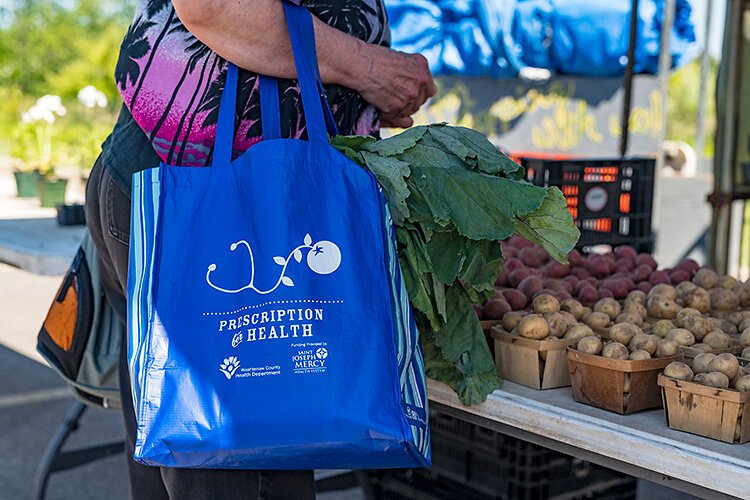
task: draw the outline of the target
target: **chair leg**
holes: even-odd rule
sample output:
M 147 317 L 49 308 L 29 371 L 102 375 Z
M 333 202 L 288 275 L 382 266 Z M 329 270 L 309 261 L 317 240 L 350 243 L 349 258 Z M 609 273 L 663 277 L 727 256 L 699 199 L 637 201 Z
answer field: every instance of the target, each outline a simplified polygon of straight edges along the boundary
M 47 446 L 34 478 L 32 486 L 32 500 L 43 500 L 45 495 L 48 481 L 51 474 L 69 469 L 113 455 L 123 453 L 125 448 L 124 441 L 114 442 L 66 451 L 61 450 L 63 446 L 72 433 L 78 429 L 80 419 L 88 407 L 80 402 L 75 402 L 68 412 Z
M 70 436 L 78 427 L 78 422 L 82 416 L 86 409 L 85 405 L 79 402 L 75 402 L 66 415 L 47 446 L 37 469 L 32 485 L 32 500 L 42 500 L 45 494 L 48 481 L 54 465 L 60 453 L 61 448 Z

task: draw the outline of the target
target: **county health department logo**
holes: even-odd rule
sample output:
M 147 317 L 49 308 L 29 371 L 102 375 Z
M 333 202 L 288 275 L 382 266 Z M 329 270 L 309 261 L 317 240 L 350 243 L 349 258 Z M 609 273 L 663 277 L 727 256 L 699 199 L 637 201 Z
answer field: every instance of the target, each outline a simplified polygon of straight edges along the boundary
M 326 348 L 320 347 L 322 348 L 317 349 L 316 352 L 316 357 L 321 360 L 325 360 L 328 356 L 328 352 Z
M 339 268 L 342 258 L 340 249 L 336 244 L 330 241 L 322 240 L 314 243 L 310 234 L 306 234 L 302 244 L 291 250 L 286 257 L 280 256 L 273 257 L 274 263 L 281 267 L 280 274 L 274 286 L 267 290 L 257 289 L 254 283 L 256 275 L 255 259 L 252 248 L 246 240 L 240 240 L 231 244 L 229 248 L 232 253 L 241 247 L 247 250 L 250 263 L 250 274 L 247 284 L 238 288 L 232 289 L 221 287 L 212 281 L 211 275 L 217 268 L 217 264 L 213 263 L 208 266 L 205 278 L 209 286 L 220 292 L 231 294 L 237 293 L 250 289 L 261 295 L 270 294 L 282 285 L 293 288 L 294 284 L 292 278 L 286 275 L 287 269 L 292 260 L 301 263 L 303 259 L 303 251 L 307 252 L 305 260 L 308 268 L 315 273 L 321 275 L 327 275 L 333 273 Z
M 237 370 L 241 362 L 235 356 L 231 356 L 224 359 L 222 364 L 220 364 L 219 369 L 226 377 L 227 379 L 231 379 Z

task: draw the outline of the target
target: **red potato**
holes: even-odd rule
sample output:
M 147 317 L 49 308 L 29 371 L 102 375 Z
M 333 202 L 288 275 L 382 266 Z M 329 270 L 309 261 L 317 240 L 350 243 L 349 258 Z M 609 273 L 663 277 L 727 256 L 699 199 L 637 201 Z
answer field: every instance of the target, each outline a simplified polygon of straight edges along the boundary
M 636 265 L 644 265 L 648 266 L 651 270 L 655 270 L 657 268 L 657 264 L 653 257 L 650 254 L 642 253 L 637 255 L 636 260 Z
M 511 306 L 505 300 L 499 299 L 490 299 L 485 305 L 483 309 L 484 318 L 493 320 L 502 319 L 504 314 L 511 311 Z
M 666 272 L 662 271 L 655 271 L 650 274 L 649 281 L 652 285 L 663 284 L 672 284 L 669 276 Z
M 598 292 L 599 298 L 614 298 L 614 295 L 612 291 L 607 289 L 600 289 Z
M 504 246 L 502 246 L 502 250 L 503 256 L 505 259 L 516 258 L 518 254 L 518 250 L 512 247 Z
M 574 267 L 583 265 L 585 258 L 578 249 L 574 249 L 567 255 L 570 266 Z
M 652 284 L 646 281 L 642 281 L 642 282 L 636 284 L 636 285 L 635 289 L 640 290 L 647 294 L 651 289 L 653 287 Z
M 561 302 L 562 300 L 572 299 L 572 295 L 565 290 L 553 290 L 551 294 Z
M 556 279 L 547 278 L 542 280 L 543 287 L 549 289 L 563 291 L 567 291 L 566 287 L 562 280 Z
M 636 283 L 648 280 L 652 272 L 651 268 L 645 265 L 639 265 L 631 272 L 630 277 Z
M 523 293 L 526 297 L 530 297 L 543 288 L 544 288 L 543 282 L 541 278 L 534 276 L 528 276 L 519 283 L 517 287 L 518 290 Z
M 618 258 L 615 264 L 615 268 L 620 272 L 624 273 L 628 273 L 636 267 L 634 259 L 629 259 Z
M 555 261 L 550 261 L 545 267 L 543 271 L 543 276 L 550 278 L 562 278 L 568 275 L 570 271 L 570 266 L 566 264 L 561 264 Z
M 600 278 L 606 277 L 611 274 L 613 265 L 611 265 L 609 260 L 603 257 L 599 256 L 593 256 L 588 259 L 585 264 L 585 268 L 594 276 Z
M 523 310 L 527 305 L 529 300 L 527 296 L 518 290 L 512 289 L 506 289 L 501 292 L 507 302 L 511 307 L 513 311 Z
M 601 282 L 600 289 L 600 294 L 602 290 L 606 290 L 610 291 L 615 299 L 621 299 L 625 298 L 630 290 L 626 281 L 622 279 L 608 279 Z
M 517 269 L 511 272 L 509 276 L 509 283 L 513 288 L 517 287 L 520 283 L 522 281 L 527 277 L 531 276 L 530 270 L 525 268 L 521 269 Z
M 681 270 L 687 272 L 691 278 L 697 272 L 700 267 L 698 263 L 692 259 L 686 259 L 679 263 L 676 267 L 677 270 Z
M 535 252 L 536 252 L 537 258 L 542 264 L 546 264 L 551 258 L 545 249 L 538 245 L 533 247 Z M 543 266 L 539 266 L 537 267 L 541 267 Z
M 638 254 L 634 248 L 628 245 L 622 245 L 615 248 L 614 253 L 618 258 L 629 258 L 634 260 L 637 258 Z
M 527 266 L 531 268 L 537 268 L 542 266 L 544 262 L 536 248 L 532 247 L 523 247 L 519 252 L 519 257 L 522 262 Z
M 683 270 L 675 269 L 669 275 L 670 280 L 672 284 L 678 284 L 682 282 L 690 280 L 692 275 L 688 272 Z
M 484 320 L 485 318 L 483 310 L 484 310 L 483 306 L 475 305 L 472 306 L 479 320 Z
M 592 285 L 588 282 L 584 280 L 578 282 L 574 290 L 575 295 L 581 294 L 580 293 L 582 289 L 592 287 Z
M 520 249 L 524 247 L 531 247 L 536 245 L 522 237 L 514 235 L 507 240 L 509 244 L 516 248 Z
M 574 276 L 580 280 L 583 280 L 587 278 L 591 277 L 591 273 L 584 267 L 573 267 L 570 271 L 570 275 Z
M 504 269 L 502 273 L 496 278 L 495 282 L 495 286 L 504 287 L 508 286 L 509 284 L 509 276 L 510 272 L 506 269 Z
M 565 285 L 566 289 L 570 294 L 574 293 L 576 287 L 579 282 L 578 278 L 569 275 L 562 279 L 562 281 Z
M 509 273 L 517 269 L 526 267 L 520 259 L 514 258 L 506 259 L 503 265 L 503 269 Z
M 581 289 L 577 295 L 579 301 L 583 303 L 590 304 L 595 302 L 599 299 L 599 295 L 596 289 L 592 286 L 586 286 Z

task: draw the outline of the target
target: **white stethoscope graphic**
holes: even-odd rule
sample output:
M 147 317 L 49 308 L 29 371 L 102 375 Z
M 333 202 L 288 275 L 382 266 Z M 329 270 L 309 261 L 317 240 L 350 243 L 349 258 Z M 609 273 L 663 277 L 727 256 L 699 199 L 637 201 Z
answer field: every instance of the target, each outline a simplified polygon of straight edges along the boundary
M 313 272 L 322 275 L 331 274 L 337 270 L 341 262 L 341 251 L 335 243 L 323 240 L 313 244 L 311 236 L 307 234 L 304 238 L 304 243 L 292 250 L 286 258 L 279 256 L 273 258 L 275 263 L 282 266 L 281 273 L 276 283 L 271 289 L 263 291 L 254 286 L 255 272 L 255 263 L 252 248 L 246 240 L 240 240 L 230 245 L 230 251 L 235 251 L 241 244 L 248 250 L 251 267 L 251 275 L 247 284 L 237 289 L 228 289 L 218 286 L 211 281 L 211 274 L 217 267 L 215 263 L 210 264 L 207 269 L 206 278 L 208 285 L 217 290 L 226 293 L 238 293 L 248 289 L 252 290 L 259 294 L 265 295 L 274 291 L 282 284 L 292 287 L 294 283 L 291 278 L 285 275 L 286 270 L 292 258 L 301 263 L 303 255 L 302 250 L 307 249 L 306 263 Z

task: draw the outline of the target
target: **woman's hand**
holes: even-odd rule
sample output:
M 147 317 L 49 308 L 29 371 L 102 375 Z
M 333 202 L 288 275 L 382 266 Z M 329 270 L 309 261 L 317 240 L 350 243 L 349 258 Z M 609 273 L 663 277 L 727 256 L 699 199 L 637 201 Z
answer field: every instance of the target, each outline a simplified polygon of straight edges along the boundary
M 426 100 L 435 95 L 436 89 L 427 61 L 423 56 L 403 53 L 379 46 L 362 43 L 351 62 L 349 74 L 351 81 L 343 83 L 358 91 L 364 99 L 381 111 L 381 122 L 384 127 L 410 127 L 413 122 L 410 116 L 416 112 Z

